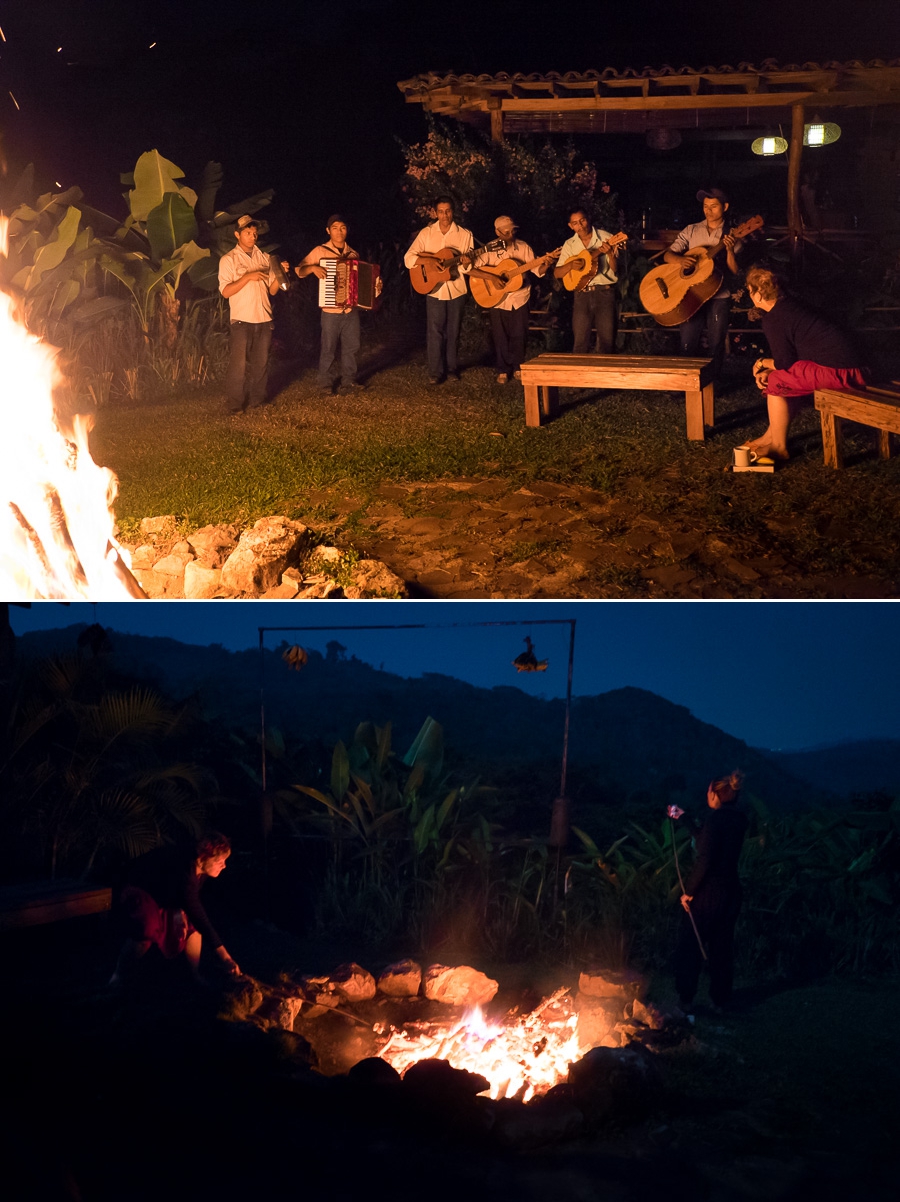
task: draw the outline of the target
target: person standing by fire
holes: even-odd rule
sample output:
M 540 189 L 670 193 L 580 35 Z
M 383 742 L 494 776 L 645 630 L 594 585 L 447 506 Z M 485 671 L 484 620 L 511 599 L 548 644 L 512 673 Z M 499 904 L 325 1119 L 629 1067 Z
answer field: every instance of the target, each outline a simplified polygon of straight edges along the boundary
M 731 1001 L 733 982 L 734 932 L 742 900 L 742 890 L 738 875 L 738 862 L 748 826 L 748 820 L 737 805 L 744 774 L 736 770 L 727 777 L 710 782 L 707 792 L 708 813 L 695 839 L 696 859 L 680 899 L 684 914 L 675 957 L 676 984 L 682 1009 L 689 1011 L 692 1007 L 705 955 L 710 976 L 709 995 L 714 1008 L 726 1008 Z
M 244 214 L 238 219 L 234 233 L 237 245 L 220 259 L 218 270 L 219 292 L 229 301 L 230 321 L 230 356 L 226 379 L 226 390 L 229 414 L 236 414 L 265 405 L 268 380 L 268 361 L 273 329 L 271 297 L 279 290 L 280 282 L 268 256 L 258 248 L 258 224 L 250 214 Z
M 229 838 L 217 832 L 210 832 L 190 846 L 166 846 L 140 856 L 126 867 L 126 883 L 119 897 L 120 912 L 124 922 L 126 938 L 109 984 L 114 989 L 123 987 L 130 982 L 140 960 L 155 945 L 166 959 L 174 959 L 183 952 L 193 979 L 202 984 L 199 969 L 203 938 L 207 939 L 229 976 L 241 976 L 240 969 L 228 952 L 212 924 L 200 899 L 200 889 L 207 877 L 217 878 L 225 868 L 231 849 Z

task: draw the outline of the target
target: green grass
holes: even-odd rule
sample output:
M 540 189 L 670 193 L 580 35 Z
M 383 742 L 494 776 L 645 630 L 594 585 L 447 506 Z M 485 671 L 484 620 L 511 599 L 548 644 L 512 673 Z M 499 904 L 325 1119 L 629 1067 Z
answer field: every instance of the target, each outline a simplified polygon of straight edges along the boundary
M 874 456 L 874 432 L 851 427 L 847 445 L 848 467 L 839 473 L 823 467 L 816 412 L 805 411 L 795 424 L 795 458 L 772 478 L 728 473 L 731 448 L 763 428 L 760 400 L 752 385 L 735 386 L 717 401 L 717 431 L 703 443 L 686 441 L 682 395 L 647 392 L 570 394 L 561 418 L 540 429 L 525 428 L 521 390 L 517 385 L 497 386 L 488 367 L 468 369 L 461 383 L 428 388 L 423 364 L 407 361 L 375 374 L 360 396 L 324 398 L 314 392 L 314 372 L 307 371 L 262 412 L 226 417 L 222 393 L 194 391 L 140 404 L 111 403 L 100 410 L 92 440 L 93 456 L 118 474 L 121 492 L 114 508 L 126 539 L 144 516 L 173 513 L 189 528 L 225 520 L 244 524 L 273 513 L 328 524 L 356 539 L 366 536 L 366 508 L 381 484 L 499 478 L 511 492 L 533 481 L 554 481 L 625 499 L 643 515 L 723 539 L 743 538 L 756 554 L 780 552 L 808 574 L 872 575 L 896 581 L 899 575 L 895 533 L 900 515 L 900 458 L 885 463 Z M 434 511 L 432 496 L 413 493 L 400 502 L 407 517 Z M 528 549 L 509 548 L 524 559 Z

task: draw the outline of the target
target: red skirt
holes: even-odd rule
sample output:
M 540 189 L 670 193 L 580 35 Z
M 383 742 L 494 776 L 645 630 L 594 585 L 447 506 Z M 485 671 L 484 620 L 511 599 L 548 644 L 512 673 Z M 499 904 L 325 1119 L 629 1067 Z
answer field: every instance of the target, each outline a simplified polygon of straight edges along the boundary
M 178 909 L 169 910 L 160 906 L 150 894 L 136 886 L 127 886 L 122 892 L 120 900 L 121 908 L 129 936 L 139 942 L 149 941 L 156 945 L 166 958 L 174 958 L 182 952 L 189 937 L 195 929 L 190 923 L 184 910 Z
M 811 395 L 817 389 L 835 388 L 833 389 L 865 389 L 868 373 L 866 369 L 856 368 L 840 368 L 826 367 L 807 360 L 799 360 L 787 369 L 774 370 L 769 374 L 765 394 L 789 398 L 797 398 Z

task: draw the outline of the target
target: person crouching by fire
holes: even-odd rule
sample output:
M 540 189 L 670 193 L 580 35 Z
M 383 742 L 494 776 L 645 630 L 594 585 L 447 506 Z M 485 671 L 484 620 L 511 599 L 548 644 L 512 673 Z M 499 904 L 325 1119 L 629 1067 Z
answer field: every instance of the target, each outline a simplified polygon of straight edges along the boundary
M 738 875 L 738 862 L 749 821 L 737 806 L 744 774 L 736 770 L 727 777 L 710 782 L 707 792 L 708 813 L 695 839 L 695 862 L 680 899 L 684 912 L 675 958 L 676 985 L 683 1011 L 691 1012 L 705 954 L 710 979 L 709 995 L 714 1008 L 725 1009 L 732 999 L 734 931 L 742 900 L 742 890 Z
M 204 937 L 230 976 L 241 976 L 240 970 L 215 930 L 200 899 L 200 890 L 206 879 L 218 877 L 225 868 L 231 849 L 229 838 L 217 832 L 209 832 L 191 845 L 162 847 L 137 858 L 127 865 L 125 883 L 118 900 L 126 938 L 109 984 L 114 989 L 123 987 L 131 982 L 138 964 L 154 945 L 166 959 L 173 959 L 183 954 L 194 981 L 203 985 L 199 970 L 202 945 Z

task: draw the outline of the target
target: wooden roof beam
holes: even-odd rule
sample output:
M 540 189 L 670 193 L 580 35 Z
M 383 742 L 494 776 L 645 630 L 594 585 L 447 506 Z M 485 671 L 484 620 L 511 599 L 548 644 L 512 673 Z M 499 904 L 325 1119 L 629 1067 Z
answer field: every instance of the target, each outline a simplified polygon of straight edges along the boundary
M 900 88 L 890 92 L 877 92 L 866 90 L 822 93 L 816 92 L 764 92 L 753 94 L 726 94 L 687 96 L 677 95 L 664 95 L 538 99 L 503 99 L 503 111 L 525 113 L 600 111 L 705 110 L 751 108 L 758 109 L 775 108 L 799 104 L 817 108 L 838 107 L 862 107 L 900 104 Z

